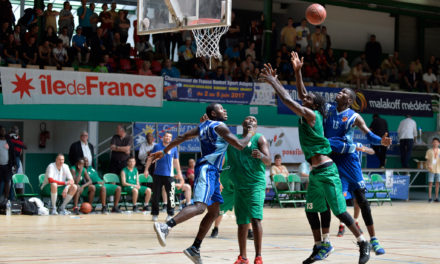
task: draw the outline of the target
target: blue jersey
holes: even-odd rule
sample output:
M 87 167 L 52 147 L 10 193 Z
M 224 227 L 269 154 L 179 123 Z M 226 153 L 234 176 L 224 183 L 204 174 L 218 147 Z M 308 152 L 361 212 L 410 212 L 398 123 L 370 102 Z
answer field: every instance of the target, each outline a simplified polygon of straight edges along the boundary
M 169 152 L 165 154 L 163 158 L 158 160 L 155 167 L 154 173 L 155 175 L 166 176 L 174 176 L 173 165 L 173 159 L 178 159 L 178 154 L 177 147 L 173 147 Z M 165 149 L 165 147 L 162 142 L 159 143 L 154 145 L 153 150 L 152 148 L 152 153 Z
M 205 162 L 205 161 L 209 163 L 215 167 L 220 170 L 222 166 L 222 162 L 226 151 L 229 144 L 215 131 L 215 128 L 223 123 L 223 122 L 208 120 L 199 125 L 199 137 L 201 148 L 201 153 L 202 157 L 198 161 L 198 163 Z
M 353 110 L 349 108 L 341 112 L 338 112 L 336 106 L 334 105 L 327 104 L 327 116 L 324 122 L 324 131 L 325 137 L 329 138 L 338 137 L 342 138 L 346 138 L 348 144 L 353 144 L 354 127 L 354 123 L 359 114 Z

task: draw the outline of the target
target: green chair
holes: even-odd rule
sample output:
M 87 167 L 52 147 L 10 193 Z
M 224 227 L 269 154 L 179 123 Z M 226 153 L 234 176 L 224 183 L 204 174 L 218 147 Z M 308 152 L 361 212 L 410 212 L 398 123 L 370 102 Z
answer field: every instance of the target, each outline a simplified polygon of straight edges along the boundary
M 381 203 L 382 206 L 384 202 L 389 202 L 392 206 L 392 202 L 390 196 L 390 190 L 386 187 L 385 182 L 380 174 L 372 174 L 371 177 L 371 190 L 368 191 L 372 193 L 373 193 L 373 197 L 372 201 L 378 202 L 377 203 L 377 204 Z M 384 194 L 384 196 L 378 196 L 378 194 Z
M 13 188 L 15 195 L 15 197 L 19 198 L 30 197 L 34 197 L 38 196 L 38 193 L 35 193 L 35 192 L 32 185 L 30 183 L 28 177 L 24 174 L 14 174 L 12 178 L 13 182 L 13 184 L 24 184 L 24 190 L 26 190 L 26 186 L 29 186 L 31 191 L 30 193 L 17 194 L 15 188 Z
M 276 187 L 277 183 L 286 183 L 288 186 L 288 183 L 286 179 L 283 175 L 273 175 L 272 180 L 272 186 L 275 193 L 271 204 L 272 208 L 275 202 L 279 203 L 280 208 L 283 208 L 283 204 L 287 203 L 291 203 L 295 205 L 296 202 L 295 199 L 292 199 L 292 193 L 293 193 L 290 189 L 288 190 L 280 190 Z
M 295 201 L 294 206 L 295 208 L 297 203 L 306 203 L 305 196 L 307 193 L 307 191 L 305 190 L 299 190 L 299 191 L 294 189 L 295 187 L 295 183 L 299 183 L 302 189 L 303 187 L 301 183 L 301 179 L 299 175 L 295 174 L 292 174 L 288 176 L 287 180 L 291 194 L 290 194 L 292 199 Z
M 121 182 L 120 181 L 119 176 L 113 173 L 107 173 L 103 175 L 104 183 L 111 184 L 116 184 L 120 186 L 121 186 Z M 128 194 L 127 192 L 121 191 L 121 195 L 125 209 L 127 210 L 127 205 L 128 205 L 126 201 L 126 197 Z

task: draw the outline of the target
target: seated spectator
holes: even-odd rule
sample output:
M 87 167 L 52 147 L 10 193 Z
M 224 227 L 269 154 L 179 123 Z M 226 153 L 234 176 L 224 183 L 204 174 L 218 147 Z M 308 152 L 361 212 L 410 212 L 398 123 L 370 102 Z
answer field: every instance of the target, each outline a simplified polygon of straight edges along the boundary
M 324 50 L 325 49 L 321 48 L 315 57 L 315 63 L 318 69 L 318 72 L 320 76 L 320 80 L 326 80 L 328 75 L 328 64 L 327 59 L 325 55 Z
M 433 70 L 430 66 L 430 68 L 428 68 L 427 72 L 423 74 L 423 78 L 424 84 L 426 88 L 427 93 L 430 93 L 435 92 L 440 93 L 439 88 L 439 84 L 437 78 L 433 72 Z
M 106 64 L 104 57 L 103 57 L 99 64 L 93 69 L 93 72 L 107 73 L 109 72 L 107 67 Z
M 256 82 L 259 80 L 260 74 L 260 70 L 259 68 L 255 68 L 253 72 L 251 74 L 252 79 Z
M 287 181 L 288 174 L 289 176 L 289 172 L 287 169 L 283 164 L 282 166 L 282 159 L 280 154 L 277 154 L 274 156 L 275 164 L 271 166 L 270 172 L 270 176 L 273 181 L 273 175 L 281 175 L 285 177 Z M 277 183 L 275 187 L 279 190 L 289 190 L 289 186 L 285 183 Z
M 164 61 L 164 65 L 160 73 L 161 76 L 171 76 L 169 77 L 179 78 L 180 76 L 180 72 L 176 67 L 172 66 L 172 63 L 170 59 L 167 59 Z
M 2 22 L 0 30 L 0 45 L 5 43 L 8 42 L 9 36 L 9 35 L 13 34 L 10 30 L 9 26 L 9 22 L 5 21 L 6 22 Z
M 92 206 L 94 198 L 96 189 L 92 182 L 92 181 L 85 167 L 85 163 L 84 158 L 80 158 L 75 165 L 70 167 L 70 171 L 73 176 L 74 181 L 77 187 L 77 191 L 74 196 L 74 201 L 73 214 L 79 215 L 78 203 L 80 196 L 88 195 L 88 201 Z
M 245 50 L 245 44 L 244 40 L 240 40 L 238 44 L 239 48 L 238 50 L 240 55 L 239 58 L 240 61 L 244 61 L 246 59 Z
M 121 58 L 128 59 L 130 56 L 130 44 L 126 43 L 122 41 L 121 36 L 119 32 L 115 32 L 113 36 L 113 46 L 112 44 L 113 50 L 113 55 Z
M 100 194 L 99 198 L 100 197 L 102 205 L 102 214 L 107 213 L 108 209 L 106 203 L 106 196 L 114 196 L 114 204 L 112 212 L 119 213 L 121 212 L 118 205 L 121 195 L 121 187 L 115 184 L 104 184 L 104 181 L 99 177 L 98 173 L 89 163 L 88 159 L 84 157 L 84 165 L 90 178 L 92 181 L 96 189 L 96 192 Z
M 319 78 L 319 75 L 318 70 L 315 64 L 315 59 L 313 55 L 312 50 L 310 46 L 309 45 L 306 49 L 306 53 L 304 55 L 304 76 L 306 80 L 311 80 L 309 79 L 315 80 Z
M 241 77 L 239 80 L 239 81 L 246 82 L 254 82 L 254 79 L 252 78 L 252 74 L 250 69 L 248 68 L 246 68 Z
M 307 190 L 309 181 L 309 176 L 311 169 L 311 168 L 310 164 L 306 161 L 305 161 L 301 163 L 298 169 L 298 173 L 301 178 L 301 184 L 305 184 L 304 185 L 305 190 Z M 299 186 L 295 185 L 295 190 L 300 190 Z M 300 185 L 299 183 L 298 185 Z
M 151 70 L 151 62 L 148 60 L 144 60 L 141 67 L 138 71 L 138 73 L 139 75 L 154 76 L 154 75 Z
M 61 39 L 63 43 L 63 47 L 67 49 L 71 48 L 70 47 L 70 37 L 68 35 L 68 29 L 67 27 L 63 27 L 61 30 L 61 32 L 59 36 L 59 39 Z
M 228 47 L 225 52 L 225 59 L 238 59 L 240 58 L 239 45 L 237 44 L 232 47 Z
M 388 85 L 387 80 L 388 79 L 386 75 L 382 74 L 380 67 L 379 69 L 378 67 L 370 77 L 368 81 L 369 84 L 372 85 Z
M 232 81 L 233 79 L 230 73 L 230 69 L 229 68 L 225 68 L 224 71 L 224 75 L 225 81 Z
M 48 40 L 52 48 L 56 46 L 56 42 L 57 43 L 59 39 L 56 34 L 52 26 L 48 26 L 45 32 L 45 34 L 42 40 L 43 41 Z
M 181 174 L 177 174 L 174 176 L 177 181 L 175 184 L 175 188 L 178 190 L 182 191 L 184 194 L 185 199 L 185 203 L 184 206 L 187 206 L 191 204 L 192 188 L 190 184 L 186 184 Z M 163 197 L 164 201 L 168 200 L 167 199 Z M 165 194 L 166 196 L 166 191 Z
M 3 53 L 4 57 L 8 64 L 9 63 L 16 64 L 20 63 L 18 49 L 15 43 L 14 36 L 13 34 L 9 34 L 8 36 L 8 40 L 5 44 L 3 49 Z
M 89 49 L 87 45 L 86 37 L 82 35 L 82 27 L 78 26 L 76 30 L 76 34 L 72 39 L 72 48 L 73 48 L 79 64 L 83 64 L 81 63 L 87 64 L 89 61 L 90 53 Z M 85 58 L 85 61 L 83 61 L 83 58 Z
M 63 44 L 61 40 L 60 39 L 57 43 L 57 47 L 53 48 L 52 52 L 54 63 L 58 68 L 61 68 L 62 66 L 66 66 L 69 59 L 66 49 L 63 46 Z
M 194 185 L 195 171 L 195 160 L 193 159 L 189 159 L 188 162 L 188 168 L 186 172 L 186 176 L 190 185 L 193 189 Z
M 184 45 L 181 45 L 178 50 L 179 62 L 179 67 L 182 71 L 182 73 L 188 75 L 191 73 L 190 71 L 192 68 L 193 63 L 194 65 L 194 60 L 196 52 L 196 47 L 193 45 L 191 37 L 186 37 Z
M 256 61 L 257 57 L 256 59 L 255 43 L 256 42 L 252 42 L 248 45 L 250 46 L 245 50 L 245 56 L 247 57 L 248 55 L 252 57 L 252 61 Z
M 392 55 L 391 55 L 386 58 L 385 58 L 381 64 L 380 68 L 385 75 L 386 76 L 388 77 L 386 81 L 389 82 L 393 82 L 393 83 L 398 81 L 399 75 L 398 69 L 396 65 L 395 66 L 392 59 Z
M 415 65 L 411 63 L 409 69 L 405 74 L 403 77 L 403 80 L 402 87 L 407 90 L 411 92 L 412 91 L 418 91 L 420 83 L 419 84 L 420 78 L 420 77 L 415 71 Z
M 436 74 L 438 69 L 438 66 L 436 61 L 436 57 L 433 55 L 431 55 L 427 64 L 426 69 L 427 69 L 431 67 L 433 71 L 434 74 Z
M 36 40 L 34 36 L 32 36 L 28 39 L 30 40 L 24 44 L 21 49 L 21 61 L 23 66 L 25 66 L 29 64 L 32 65 L 36 65 L 37 61 L 37 51 Z
M 30 36 L 34 36 L 37 40 L 38 39 L 39 29 L 38 25 L 36 24 L 34 25 L 32 25 L 31 29 L 27 32 L 25 34 L 23 39 L 21 40 L 24 41 L 28 41 L 30 37 Z
M 333 49 L 331 48 L 330 47 L 327 51 L 327 55 L 326 60 L 327 58 L 328 72 L 328 77 L 333 81 L 337 74 L 337 67 L 338 67 L 336 58 L 335 58 Z
M 414 64 L 414 69 L 417 74 L 422 75 L 423 73 L 423 67 L 421 63 L 419 58 L 418 58 L 414 61 L 410 63 Z
M 110 72 L 114 72 L 114 70 L 112 64 L 110 62 L 110 56 L 107 54 L 106 53 L 103 57 L 103 60 L 105 64 L 104 64 L 107 69 L 107 72 L 112 73 Z
M 128 159 L 127 165 L 121 172 L 120 176 L 121 178 L 121 184 L 123 187 L 122 191 L 132 194 L 133 212 L 139 212 L 138 208 L 136 204 L 139 196 L 144 196 L 144 211 L 150 211 L 148 204 L 150 200 L 151 196 L 151 189 L 145 186 L 140 186 L 139 181 L 139 174 L 137 168 L 135 167 L 136 163 L 134 156 Z
M 343 55 L 339 60 L 338 66 L 340 74 L 343 77 L 347 77 L 351 72 L 351 68 L 347 59 L 348 58 L 348 54 L 345 50 L 343 53 Z
M 218 66 L 215 72 L 213 72 L 209 75 L 209 79 L 213 80 L 217 80 L 224 81 L 225 79 L 225 77 L 223 73 L 223 68 L 222 66 Z
M 360 61 L 353 69 L 352 67 L 351 76 L 351 82 L 352 84 L 356 84 L 356 89 L 359 90 L 361 89 L 361 84 L 363 85 L 365 89 L 368 87 L 367 80 L 368 78 L 366 73 L 364 73 L 363 69 L 363 65 Z
M 247 56 L 245 61 L 242 61 L 241 65 L 240 63 L 240 68 L 243 74 L 246 70 L 247 69 L 249 69 L 251 73 L 253 71 L 255 66 L 254 65 L 252 58 L 253 57 L 249 55 Z
M 362 53 L 361 55 L 355 58 L 352 62 L 352 66 L 353 68 L 357 66 L 360 62 L 362 65 L 362 67 L 363 71 L 368 72 L 370 72 L 370 69 L 368 64 L 366 60 L 366 56 L 365 53 Z
M 52 50 L 50 46 L 49 41 L 45 40 L 38 48 L 38 63 L 40 66 L 40 68 L 42 68 L 46 65 L 52 65 Z
M 63 215 L 67 215 L 71 213 L 64 208 L 70 202 L 77 191 L 77 187 L 74 182 L 73 178 L 68 166 L 64 162 L 65 159 L 63 154 L 58 154 L 55 162 L 49 164 L 46 170 L 45 177 L 43 183 L 41 187 L 41 191 L 42 195 L 50 195 L 51 199 L 51 214 L 56 215 L 58 214 L 56 206 L 57 202 L 57 196 L 61 194 L 64 199 L 63 202 L 59 209 L 59 213 Z
M 195 78 L 201 79 L 205 79 L 207 73 L 204 62 L 203 63 L 202 59 L 198 59 L 197 58 L 196 63 L 193 64 L 193 72 L 192 76 Z
M 12 34 L 14 35 L 15 42 L 17 46 L 21 46 L 21 27 L 20 25 L 16 25 L 14 28 L 14 30 Z M 0 42 L 1 44 L 2 42 L 0 39 Z M 2 45 L 0 44 L 0 46 Z
M 154 52 L 154 51 L 153 47 L 149 41 L 149 37 L 144 35 L 138 37 L 140 41 L 135 44 L 135 47 L 138 53 L 139 53 L 139 57 L 144 60 L 146 60 L 152 56 Z
M 401 73 L 403 73 L 405 71 L 405 67 L 404 63 L 402 63 L 399 57 L 399 53 L 398 51 L 394 51 L 394 53 L 392 57 L 392 63 L 398 68 L 398 72 Z

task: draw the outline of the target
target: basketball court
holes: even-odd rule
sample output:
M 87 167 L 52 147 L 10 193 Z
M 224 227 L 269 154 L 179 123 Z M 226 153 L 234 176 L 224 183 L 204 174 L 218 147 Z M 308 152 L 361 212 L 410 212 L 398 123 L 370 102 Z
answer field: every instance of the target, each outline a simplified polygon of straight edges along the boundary
M 191 219 L 176 227 L 169 235 L 166 248 L 162 248 L 157 241 L 150 215 L 138 214 L 112 214 L 106 215 L 94 214 L 75 216 L 16 216 L 4 217 L 0 226 L 2 237 L 0 245 L 0 263 L 180 263 L 192 263 L 181 251 L 192 244 L 202 216 Z M 378 237 L 386 251 L 385 255 L 375 256 L 373 252 L 369 263 L 440 263 L 440 257 L 436 254 L 440 245 L 439 239 L 440 231 L 438 227 L 440 216 L 439 204 L 431 204 L 424 202 L 396 202 L 392 205 L 372 206 Z M 313 243 L 309 225 L 305 216 L 304 208 L 291 208 L 265 207 L 263 225 L 264 230 L 263 241 L 263 259 L 265 263 L 300 263 L 310 255 Z M 238 255 L 238 246 L 236 236 L 237 227 L 232 213 L 228 212 L 219 229 L 219 238 L 213 239 L 208 236 L 202 243 L 201 252 L 204 263 L 233 263 Z M 324 263 L 357 263 L 358 253 L 354 238 L 347 230 L 343 238 L 336 238 L 338 221 L 332 216 L 331 239 L 335 250 Z M 253 242 L 248 240 L 248 254 L 252 263 L 254 256 Z M 159 220 L 164 220 L 166 213 L 160 213 Z M 360 221 L 361 228 L 365 231 L 365 225 Z

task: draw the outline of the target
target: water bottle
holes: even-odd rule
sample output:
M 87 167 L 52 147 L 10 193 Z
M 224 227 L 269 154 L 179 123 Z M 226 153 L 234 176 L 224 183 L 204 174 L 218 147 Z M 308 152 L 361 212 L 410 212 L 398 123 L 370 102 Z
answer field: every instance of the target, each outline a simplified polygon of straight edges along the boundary
M 10 200 L 8 200 L 6 206 L 6 215 L 9 216 L 11 215 L 11 204 Z

